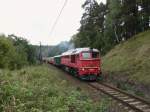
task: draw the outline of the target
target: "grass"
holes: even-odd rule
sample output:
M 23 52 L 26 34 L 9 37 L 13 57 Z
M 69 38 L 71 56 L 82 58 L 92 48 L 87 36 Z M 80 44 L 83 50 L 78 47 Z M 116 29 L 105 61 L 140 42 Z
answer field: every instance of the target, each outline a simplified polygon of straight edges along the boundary
M 108 100 L 102 99 L 101 102 L 93 103 L 93 101 L 87 96 L 68 84 L 66 80 L 62 80 L 59 76 L 61 75 L 60 71 L 55 70 L 46 65 L 41 65 L 43 66 L 34 66 L 26 67 L 20 70 L 11 71 L 7 70 L 0 70 L 0 112 L 88 112 L 103 112 L 107 111 L 107 108 L 109 104 Z
M 144 32 L 137 35 L 125 42 L 118 45 L 113 49 L 106 55 L 103 58 L 103 63 L 102 65 L 103 71 L 106 71 L 110 73 L 114 73 L 120 75 L 125 74 L 123 75 L 127 75 L 130 80 L 131 80 L 145 84 L 150 84 L 150 30 L 145 32 Z

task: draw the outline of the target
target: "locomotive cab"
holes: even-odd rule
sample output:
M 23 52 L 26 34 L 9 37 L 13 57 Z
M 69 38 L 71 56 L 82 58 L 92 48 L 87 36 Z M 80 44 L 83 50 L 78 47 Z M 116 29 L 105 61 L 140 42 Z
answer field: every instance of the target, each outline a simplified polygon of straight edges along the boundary
M 100 74 L 101 73 L 100 68 L 100 60 L 99 53 L 98 51 L 94 51 L 90 50 L 91 51 L 87 51 L 81 52 L 80 57 L 80 69 L 79 71 L 81 75 L 82 79 L 92 79 L 92 80 L 97 78 Z
M 63 68 L 67 71 L 68 71 L 72 74 L 85 80 L 96 80 L 100 74 L 101 73 L 100 66 L 100 62 L 99 51 L 97 49 L 83 48 L 75 48 L 77 49 L 69 50 L 68 51 L 61 54 L 61 64 Z

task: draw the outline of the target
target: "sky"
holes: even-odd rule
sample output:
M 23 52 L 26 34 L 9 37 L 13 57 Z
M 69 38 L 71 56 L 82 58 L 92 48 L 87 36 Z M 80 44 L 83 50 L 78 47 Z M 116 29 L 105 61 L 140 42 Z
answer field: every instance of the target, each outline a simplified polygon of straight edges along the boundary
M 62 41 L 66 41 L 70 40 L 71 36 L 77 33 L 77 29 L 78 30 L 80 26 L 80 22 L 82 15 L 84 11 L 81 7 L 85 0 L 68 0 L 68 1 L 52 33 L 51 34 L 52 27 L 63 5 L 65 1 L 66 0 L 0 0 L 0 34 L 6 34 L 4 35 L 14 34 L 18 36 L 26 38 L 31 44 L 38 45 L 40 42 L 45 45 L 55 45 L 61 42 Z M 105 0 L 98 0 L 98 2 L 102 2 L 101 1 L 105 2 Z

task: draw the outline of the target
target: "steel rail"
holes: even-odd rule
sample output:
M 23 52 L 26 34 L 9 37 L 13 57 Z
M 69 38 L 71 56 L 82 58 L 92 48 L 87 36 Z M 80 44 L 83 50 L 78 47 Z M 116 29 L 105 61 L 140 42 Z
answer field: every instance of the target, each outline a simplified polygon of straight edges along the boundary
M 150 105 L 150 102 L 138 96 L 131 94 L 128 93 L 122 90 L 112 86 L 105 83 L 98 83 L 108 87 L 109 88 L 113 89 L 121 93 L 131 97 L 135 99 L 139 100 L 144 103 L 148 105 Z
M 117 88 L 110 86 L 108 84 L 93 82 L 95 83 L 88 83 L 88 85 L 97 90 L 100 91 L 116 100 L 121 103 L 127 107 L 131 107 L 129 108 L 137 112 L 150 112 L 150 103 L 147 101 L 141 98 L 128 93 L 121 90 Z M 146 107 L 149 107 L 145 109 L 141 108 L 138 108 L 137 105 L 133 105 L 135 104 L 139 104 L 137 103 L 142 104 L 139 106 L 143 107 L 142 106 L 146 105 Z M 133 99 L 133 101 L 131 102 L 126 101 L 127 99 L 125 100 L 126 99 L 121 99 L 123 98 L 128 98 L 128 101 L 130 98 L 130 100 Z M 121 98 L 121 96 L 123 95 L 124 97 Z M 115 94 L 112 94 L 113 91 Z

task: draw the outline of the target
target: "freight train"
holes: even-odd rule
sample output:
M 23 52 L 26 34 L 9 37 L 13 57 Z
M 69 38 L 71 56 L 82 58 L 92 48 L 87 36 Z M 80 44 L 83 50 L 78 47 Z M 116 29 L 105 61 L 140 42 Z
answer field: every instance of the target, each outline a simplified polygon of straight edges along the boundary
M 77 48 L 75 49 L 69 50 L 65 52 L 60 55 L 59 55 L 52 57 L 44 58 L 43 60 L 48 63 L 54 65 L 63 69 L 73 75 L 80 78 L 80 79 L 87 80 L 96 80 L 101 77 L 101 60 L 99 50 L 91 48 Z

